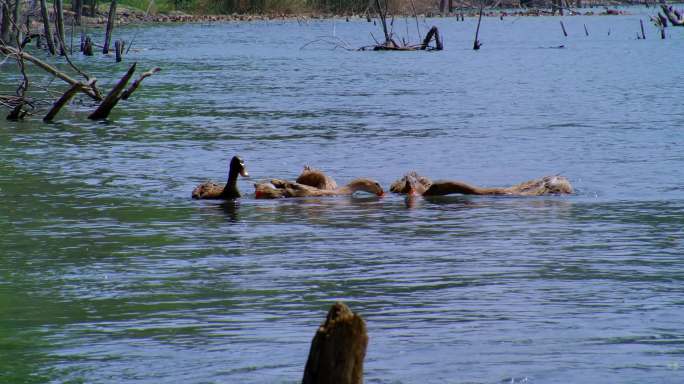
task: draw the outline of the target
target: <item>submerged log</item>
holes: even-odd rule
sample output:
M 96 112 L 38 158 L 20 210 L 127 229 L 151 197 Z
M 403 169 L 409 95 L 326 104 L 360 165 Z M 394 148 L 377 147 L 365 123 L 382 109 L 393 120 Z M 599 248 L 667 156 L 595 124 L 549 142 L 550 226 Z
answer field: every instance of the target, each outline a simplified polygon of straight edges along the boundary
M 134 63 L 127 72 L 105 98 L 98 107 L 88 118 L 92 120 L 103 119 L 107 118 L 112 109 L 114 108 L 121 98 L 121 94 L 135 71 L 136 67 L 136 63 Z
M 77 83 L 71 86 L 53 105 L 53 106 L 43 119 L 44 122 L 51 122 L 54 118 L 62 108 L 65 105 L 75 96 L 77 92 L 84 88 L 89 87 L 93 84 L 95 80 L 91 79 L 87 84 Z
M 325 321 L 318 329 L 312 341 L 303 379 L 301 384 L 361 384 L 363 380 L 363 366 L 368 340 L 365 322 L 359 315 L 354 313 L 344 303 L 338 302 L 331 307 Z

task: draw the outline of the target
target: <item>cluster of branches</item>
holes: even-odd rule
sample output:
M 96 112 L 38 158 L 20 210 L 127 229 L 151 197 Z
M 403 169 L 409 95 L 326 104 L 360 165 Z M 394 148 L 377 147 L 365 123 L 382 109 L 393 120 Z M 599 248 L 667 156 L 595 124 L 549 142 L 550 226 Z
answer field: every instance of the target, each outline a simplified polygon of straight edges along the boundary
M 653 22 L 662 29 L 668 27 L 668 22 L 673 26 L 684 26 L 684 14 L 679 10 L 673 8 L 673 7 L 666 4 L 661 4 L 662 13 L 659 12 L 656 17 L 652 17 Z
M 41 107 L 46 106 L 50 107 L 42 120 L 52 121 L 59 111 L 76 95 L 80 93 L 87 96 L 98 104 L 93 112 L 88 117 L 92 119 L 105 119 L 120 100 L 126 100 L 139 86 L 143 79 L 157 72 L 160 68 L 155 68 L 143 74 L 127 88 L 126 87 L 136 68 L 134 63 L 126 74 L 105 97 L 96 84 L 97 80 L 75 65 L 70 57 L 70 52 L 64 41 L 63 21 L 60 16 L 61 12 L 61 0 L 55 0 L 55 10 L 56 34 L 52 38 L 45 2 L 41 0 L 41 11 L 45 25 L 45 34 L 32 33 L 29 28 L 29 23 L 18 23 L 21 12 L 21 1 L 17 0 L 12 5 L 9 0 L 0 0 L 0 9 L 2 9 L 2 25 L 0 37 L 0 65 L 7 65 L 8 60 L 16 63 L 21 78 L 13 95 L 0 95 L 0 106 L 10 110 L 7 120 L 19 120 L 37 113 L 42 113 Z M 69 74 L 30 53 L 28 44 L 33 38 L 46 40 L 48 44 L 48 52 L 55 55 L 57 48 L 75 74 Z M 67 83 L 70 87 L 54 102 L 49 101 L 53 92 L 48 86 L 33 84 L 30 79 L 30 70 L 41 70 Z

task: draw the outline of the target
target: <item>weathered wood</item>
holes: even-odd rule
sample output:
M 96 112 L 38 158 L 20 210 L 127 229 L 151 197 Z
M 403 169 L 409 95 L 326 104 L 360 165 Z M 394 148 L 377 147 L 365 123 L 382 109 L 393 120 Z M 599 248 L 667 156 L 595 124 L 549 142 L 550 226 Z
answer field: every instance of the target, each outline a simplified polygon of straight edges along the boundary
M 14 41 L 23 41 L 22 31 L 18 27 L 21 23 L 21 0 L 15 0 L 13 9 L 12 10 L 12 19 L 17 27 L 18 28 L 9 28 L 14 30 L 12 34 Z
M 116 0 L 112 0 L 110 6 L 110 7 L 106 29 L 105 40 L 103 48 L 103 54 L 108 54 L 111 41 L 114 24 L 116 17 Z
M 128 89 L 125 90 L 121 95 L 121 99 L 126 100 L 135 92 L 140 85 L 144 79 L 162 70 L 158 67 L 155 68 L 143 73 L 140 77 L 131 84 Z
M 136 67 L 136 63 L 134 63 L 127 72 L 103 100 L 98 107 L 88 118 L 92 120 L 103 119 L 107 118 L 112 109 L 114 108 L 121 98 L 121 94 L 135 71 Z
M 52 34 L 50 26 L 49 17 L 47 7 L 46 0 L 40 0 L 41 15 L 43 23 L 44 29 L 44 35 L 46 39 L 48 50 L 51 55 L 55 55 L 56 51 Z
M 74 20 L 75 24 L 80 26 L 81 24 L 81 20 L 83 8 L 83 0 L 72 0 L 72 9 L 74 13 Z
M 481 0 L 479 12 L 478 22 L 476 30 L 475 38 L 473 48 L 475 50 L 479 50 L 482 44 L 479 40 L 479 32 L 482 16 L 484 5 L 484 0 Z
M 89 56 L 93 56 L 93 43 L 91 38 L 89 37 L 91 36 L 86 36 L 84 43 L 83 52 L 84 55 Z
M 48 112 L 43 119 L 44 122 L 51 122 L 54 118 L 62 108 L 65 105 L 83 88 L 91 86 L 93 82 L 93 79 L 86 84 L 81 83 L 77 83 L 73 85 L 65 92 L 62 95 L 53 105 L 53 106 Z
M 420 48 L 421 50 L 425 50 L 427 49 L 430 42 L 433 38 L 434 36 L 435 42 L 435 50 L 441 50 L 443 49 L 443 45 L 440 37 L 439 32 L 436 26 L 433 26 L 428 32 L 425 37 L 422 43 Z
M 3 15 L 0 19 L 0 39 L 6 43 L 6 44 L 10 44 L 10 36 L 11 26 L 10 13 L 9 6 L 7 2 L 2 2 L 0 5 L 0 13 Z
M 302 384 L 361 384 L 363 380 L 363 366 L 368 340 L 365 322 L 359 315 L 354 313 L 343 303 L 337 302 L 330 308 L 325 321 L 318 329 L 312 341 L 310 350 L 305 369 Z
M 121 40 L 116 40 L 115 43 L 115 58 L 116 62 L 121 62 L 122 60 L 122 44 Z
M 59 43 L 60 51 L 60 55 L 66 55 L 66 47 L 64 47 L 65 38 L 62 0 L 54 0 L 55 19 L 57 39 Z
M 49 73 L 63 80 L 71 85 L 78 83 L 78 81 L 74 79 L 50 65 L 25 52 L 12 47 L 4 46 L 0 45 L 0 53 L 17 56 L 34 64 Z M 98 101 L 102 100 L 102 96 L 97 91 L 92 88 L 84 88 L 82 91 L 95 100 Z

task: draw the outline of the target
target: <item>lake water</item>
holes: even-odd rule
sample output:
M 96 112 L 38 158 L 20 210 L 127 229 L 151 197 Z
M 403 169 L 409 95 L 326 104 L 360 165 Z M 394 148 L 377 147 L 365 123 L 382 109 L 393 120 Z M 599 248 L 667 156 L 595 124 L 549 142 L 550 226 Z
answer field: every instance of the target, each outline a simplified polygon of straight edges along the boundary
M 0 122 L 0 381 L 4 383 L 210 383 L 293 383 L 300 382 L 311 338 L 332 302 L 342 300 L 366 319 L 370 340 L 364 368 L 367 383 L 682 383 L 684 379 L 684 133 L 684 113 L 680 85 L 684 78 L 684 29 L 669 29 L 664 41 L 647 19 L 654 9 L 632 8 L 626 17 L 564 17 L 570 37 L 563 37 L 557 17 L 483 19 L 480 52 L 471 51 L 476 20 L 420 19 L 421 33 L 437 24 L 445 40 L 444 52 L 354 52 L 306 42 L 334 35 L 354 47 L 372 44 L 381 27 L 362 21 L 293 21 L 155 26 L 119 30 L 119 38 L 136 41 L 124 63 L 115 64 L 112 57 L 76 58 L 108 86 L 135 60 L 140 70 L 161 67 L 128 102 L 120 104 L 107 122 L 87 121 L 88 102 L 64 110 L 55 124 Z M 578 191 L 574 196 L 529 198 L 452 196 L 408 203 L 400 196 L 254 201 L 252 182 L 270 177 L 295 178 L 305 163 L 323 169 L 342 183 L 365 175 L 386 185 L 412 169 L 434 178 L 452 178 L 487 186 L 508 185 L 549 174 L 567 175 Z M 228 159 L 241 154 L 253 178 L 238 180 L 244 196 L 238 203 L 190 200 L 191 188 L 205 180 L 225 181 Z M 394 30 L 416 42 L 415 20 L 396 19 Z M 640 19 L 645 19 L 647 40 L 636 40 Z

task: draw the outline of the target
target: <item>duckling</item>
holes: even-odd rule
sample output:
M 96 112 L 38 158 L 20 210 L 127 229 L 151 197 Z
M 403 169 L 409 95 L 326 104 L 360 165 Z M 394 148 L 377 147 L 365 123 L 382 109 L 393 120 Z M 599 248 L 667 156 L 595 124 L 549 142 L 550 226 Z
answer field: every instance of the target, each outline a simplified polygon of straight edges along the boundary
M 192 199 L 236 199 L 242 196 L 241 195 L 237 187 L 237 180 L 238 174 L 243 177 L 248 177 L 249 175 L 247 171 L 243 160 L 239 156 L 234 156 L 229 163 L 229 171 L 227 183 L 223 186 L 208 181 L 200 184 L 192 190 Z
M 363 191 L 380 196 L 384 196 L 384 191 L 378 182 L 370 179 L 361 178 L 354 180 L 345 186 L 330 190 L 321 189 L 295 182 L 278 179 L 271 179 L 269 183 L 255 183 L 255 197 L 261 199 L 287 198 L 298 197 L 316 197 L 327 196 L 350 195 L 358 191 Z
M 325 190 L 334 190 L 338 188 L 337 184 L 334 179 L 328 176 L 323 172 L 317 169 L 311 167 L 307 165 L 304 168 L 302 172 L 296 180 L 296 183 L 306 185 L 320 189 Z
M 545 176 L 541 178 L 527 181 L 510 187 L 498 188 L 486 188 L 475 186 L 459 181 L 435 181 L 422 195 L 429 196 L 444 195 L 456 193 L 478 195 L 506 195 L 529 196 L 536 196 L 554 194 L 570 194 L 574 193 L 573 187 L 566 177 L 557 175 L 553 176 Z

